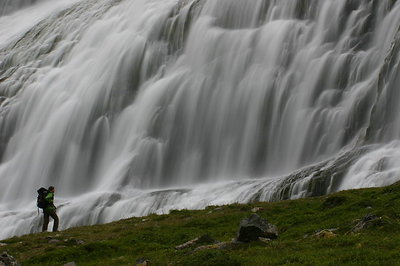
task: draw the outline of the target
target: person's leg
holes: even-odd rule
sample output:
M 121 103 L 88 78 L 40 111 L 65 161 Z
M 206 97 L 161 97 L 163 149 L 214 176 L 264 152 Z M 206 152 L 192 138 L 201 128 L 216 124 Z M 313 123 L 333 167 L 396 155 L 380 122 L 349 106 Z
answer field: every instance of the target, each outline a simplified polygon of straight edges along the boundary
M 46 232 L 48 227 L 49 219 L 49 214 L 46 212 L 44 212 L 44 219 L 42 228 L 42 232 Z
M 56 211 L 54 211 L 50 213 L 50 215 L 53 219 L 54 220 L 53 231 L 54 232 L 58 231 L 59 219 L 56 213 Z

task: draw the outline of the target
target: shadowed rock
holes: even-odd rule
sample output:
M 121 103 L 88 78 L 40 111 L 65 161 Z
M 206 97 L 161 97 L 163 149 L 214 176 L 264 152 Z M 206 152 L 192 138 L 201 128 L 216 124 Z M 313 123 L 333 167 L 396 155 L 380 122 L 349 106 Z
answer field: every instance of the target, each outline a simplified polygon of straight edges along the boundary
M 145 258 L 141 258 L 136 260 L 136 265 L 140 266 L 144 266 L 151 265 L 151 261 Z
M 256 214 L 252 214 L 249 218 L 242 220 L 239 226 L 239 229 L 237 234 L 236 241 L 243 242 L 257 241 L 260 237 L 263 238 L 276 239 L 278 236 L 278 231 L 275 225 L 270 224 L 267 220 L 263 219 Z

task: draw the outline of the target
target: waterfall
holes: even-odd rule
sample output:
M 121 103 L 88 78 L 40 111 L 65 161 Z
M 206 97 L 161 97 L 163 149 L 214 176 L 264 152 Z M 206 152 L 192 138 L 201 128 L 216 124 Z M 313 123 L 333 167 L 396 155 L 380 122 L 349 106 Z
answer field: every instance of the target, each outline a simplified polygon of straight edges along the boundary
M 39 0 L 5 0 L 0 3 L 0 16 L 6 15 L 16 11 L 24 7 L 29 6 L 34 4 Z
M 400 180 L 400 124 L 399 111 L 400 3 L 392 0 L 142 0 L 24 0 L 0 3 L 0 229 L 0 239 L 38 231 L 41 218 L 35 211 L 36 188 L 55 185 L 61 229 L 82 225 L 102 223 L 124 218 L 185 208 L 196 209 L 211 205 L 255 201 L 270 201 L 320 195 L 345 189 L 387 185 Z

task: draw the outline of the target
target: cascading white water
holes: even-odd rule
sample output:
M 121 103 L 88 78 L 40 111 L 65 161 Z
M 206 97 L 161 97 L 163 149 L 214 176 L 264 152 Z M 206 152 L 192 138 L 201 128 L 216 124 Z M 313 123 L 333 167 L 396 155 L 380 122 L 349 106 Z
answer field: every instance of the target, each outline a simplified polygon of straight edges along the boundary
M 38 0 L 3 0 L 0 4 L 0 16 L 5 15 L 6 15 L 15 11 L 19 10 L 23 7 L 35 4 Z
M 0 238 L 38 231 L 40 220 L 35 208 L 35 195 L 37 187 L 53 185 L 57 188 L 56 200 L 62 229 L 79 225 L 101 223 L 136 215 L 167 212 L 171 209 L 200 208 L 213 204 L 294 198 L 327 193 L 348 188 L 386 185 L 400 180 L 400 170 L 396 165 L 400 149 L 397 87 L 400 37 L 400 4 L 396 1 L 348 0 L 181 0 L 69 0 L 43 1 L 20 6 L 0 18 L 0 58 L 0 156 Z M 27 19 L 27 8 L 35 14 Z

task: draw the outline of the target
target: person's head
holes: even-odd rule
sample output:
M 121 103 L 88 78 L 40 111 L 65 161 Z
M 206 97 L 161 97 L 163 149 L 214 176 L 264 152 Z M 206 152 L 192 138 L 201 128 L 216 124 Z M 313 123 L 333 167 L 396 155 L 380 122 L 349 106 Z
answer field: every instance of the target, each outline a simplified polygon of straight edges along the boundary
M 55 191 L 55 190 L 54 186 L 51 186 L 47 189 L 51 192 L 54 193 Z

